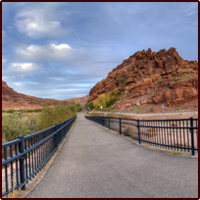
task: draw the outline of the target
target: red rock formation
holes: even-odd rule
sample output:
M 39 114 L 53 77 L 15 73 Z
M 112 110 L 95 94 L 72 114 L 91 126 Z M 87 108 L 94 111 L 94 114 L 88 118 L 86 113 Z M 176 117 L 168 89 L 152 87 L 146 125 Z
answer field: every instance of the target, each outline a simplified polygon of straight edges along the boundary
M 87 103 L 91 102 L 98 98 L 99 95 L 103 93 L 108 94 L 114 89 L 119 89 L 120 87 L 119 78 L 126 78 L 125 87 L 125 93 L 128 99 L 120 103 L 116 108 L 126 107 L 130 107 L 133 105 L 149 104 L 166 103 L 175 103 L 194 98 L 198 98 L 198 65 L 197 61 L 188 61 L 181 58 L 178 54 L 175 48 L 171 47 L 167 52 L 164 48 L 158 52 L 151 52 L 151 49 L 136 52 L 136 53 L 125 60 L 108 74 L 107 78 L 106 78 L 99 82 L 90 90 L 88 102 Z
M 70 105 L 74 100 L 76 103 L 78 102 L 82 104 L 84 104 L 84 102 L 86 102 L 88 97 L 76 98 L 63 100 L 49 99 L 40 98 L 23 94 L 19 93 L 15 91 L 6 84 L 6 82 L 2 81 L 2 110 L 7 110 L 12 109 L 16 110 L 25 109 L 34 109 L 41 108 L 43 103 L 45 103 L 50 106 L 54 106 L 58 104 L 61 105 Z

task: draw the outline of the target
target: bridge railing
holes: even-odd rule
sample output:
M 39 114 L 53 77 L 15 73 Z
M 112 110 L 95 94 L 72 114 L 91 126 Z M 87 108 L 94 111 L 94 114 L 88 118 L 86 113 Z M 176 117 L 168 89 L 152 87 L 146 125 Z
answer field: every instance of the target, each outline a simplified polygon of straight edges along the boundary
M 136 140 L 140 143 L 147 143 L 158 147 L 162 147 L 174 150 L 188 151 L 189 152 L 191 151 L 192 155 L 195 155 L 195 152 L 198 152 L 198 119 L 191 118 L 187 119 L 178 119 L 156 120 L 147 120 L 116 118 L 107 117 L 89 116 L 85 116 L 86 118 L 95 122 L 109 129 L 119 132 L 119 134 L 123 134 L 132 138 Z
M 19 136 L 18 139 L 2 144 L 2 196 L 4 196 L 16 189 L 20 188 L 25 191 L 26 187 L 26 183 L 37 175 L 40 170 L 41 170 L 57 149 L 60 144 L 70 129 L 76 118 L 77 117 L 73 117 L 69 119 L 45 129 L 29 135 L 25 136 Z

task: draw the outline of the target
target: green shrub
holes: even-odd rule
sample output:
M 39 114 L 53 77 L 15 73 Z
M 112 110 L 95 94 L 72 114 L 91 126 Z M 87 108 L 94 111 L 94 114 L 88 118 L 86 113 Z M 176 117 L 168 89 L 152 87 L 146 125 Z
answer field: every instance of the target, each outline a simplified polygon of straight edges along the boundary
M 86 109 L 90 108 L 88 109 L 92 110 L 96 107 L 93 106 L 93 102 L 91 102 L 86 105 Z
M 111 107 L 117 100 L 117 98 L 115 97 L 111 97 L 106 103 L 106 107 Z
M 34 111 L 30 109 L 27 109 L 28 110 L 24 111 L 30 113 Z
M 12 109 L 10 109 L 5 112 L 9 113 L 14 113 L 14 110 Z
M 152 112 L 154 112 L 154 107 L 153 107 L 149 110 Z
M 121 82 L 122 83 L 121 88 L 122 93 L 124 90 L 124 85 L 126 81 L 126 79 L 124 78 L 120 78 L 119 77 L 118 82 Z
M 63 121 L 68 119 L 77 115 L 77 113 L 76 109 L 77 109 L 75 105 L 65 106 L 57 105 L 53 108 L 46 106 L 48 105 L 43 105 L 42 111 L 40 113 L 37 118 L 36 122 L 37 130 L 41 130 L 51 126 L 57 123 L 59 123 Z
M 2 115 L 2 143 L 4 143 L 18 138 L 19 135 L 23 135 L 24 136 L 32 133 L 36 131 L 36 127 L 35 124 L 36 120 L 36 116 L 33 116 L 23 117 L 21 113 L 17 113 L 13 114 L 6 114 Z
M 110 94 L 111 97 L 117 97 L 119 93 L 118 92 L 115 88 L 113 91 L 112 89 L 112 92 Z
M 42 109 L 38 108 L 39 109 L 34 109 L 34 112 L 41 112 Z
M 77 110 L 77 112 L 81 112 L 83 108 L 80 103 L 78 103 L 76 104 Z
M 125 78 L 120 78 L 119 77 L 118 82 L 120 82 L 124 84 L 126 80 Z

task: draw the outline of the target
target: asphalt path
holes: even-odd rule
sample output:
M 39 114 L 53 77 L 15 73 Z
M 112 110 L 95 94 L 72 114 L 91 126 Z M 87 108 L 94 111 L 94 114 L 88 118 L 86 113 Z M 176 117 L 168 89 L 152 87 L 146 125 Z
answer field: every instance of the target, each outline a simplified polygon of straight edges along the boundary
M 198 158 L 174 156 L 157 151 L 149 149 L 133 143 L 125 137 L 114 133 L 84 118 L 83 113 L 79 113 L 76 123 L 73 128 L 48 171 L 42 180 L 25 198 L 198 198 Z

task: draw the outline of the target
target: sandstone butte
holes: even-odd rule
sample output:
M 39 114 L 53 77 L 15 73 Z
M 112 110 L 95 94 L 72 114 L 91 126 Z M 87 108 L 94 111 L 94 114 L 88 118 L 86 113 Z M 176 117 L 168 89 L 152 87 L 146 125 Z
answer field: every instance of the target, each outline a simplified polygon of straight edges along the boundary
M 188 61 L 181 58 L 174 47 L 172 47 L 168 50 L 163 49 L 158 52 L 152 52 L 150 48 L 146 51 L 145 50 L 137 52 L 124 61 L 110 72 L 107 77 L 99 82 L 91 89 L 89 93 L 89 97 L 87 103 L 91 102 L 97 99 L 99 95 L 104 94 L 109 94 L 112 90 L 116 89 L 120 89 L 121 86 L 118 80 L 120 78 L 125 78 L 126 81 L 124 85 L 125 93 L 123 100 L 117 103 L 115 109 L 123 108 L 122 109 L 130 108 L 135 105 L 151 104 L 154 105 L 162 103 L 166 105 L 188 101 L 194 99 L 198 100 L 198 65 L 197 61 Z
M 5 81 L 2 81 L 2 110 L 7 110 L 12 109 L 16 110 L 33 109 L 41 108 L 43 103 L 45 103 L 51 107 L 52 107 L 56 105 L 62 105 L 67 106 L 65 105 L 70 105 L 73 101 L 77 103 L 78 102 L 82 104 L 82 106 L 84 105 L 87 100 L 88 96 L 88 95 L 84 97 L 79 98 L 75 98 L 63 100 L 50 99 L 44 98 L 40 98 L 32 96 L 19 93 L 10 88 Z

